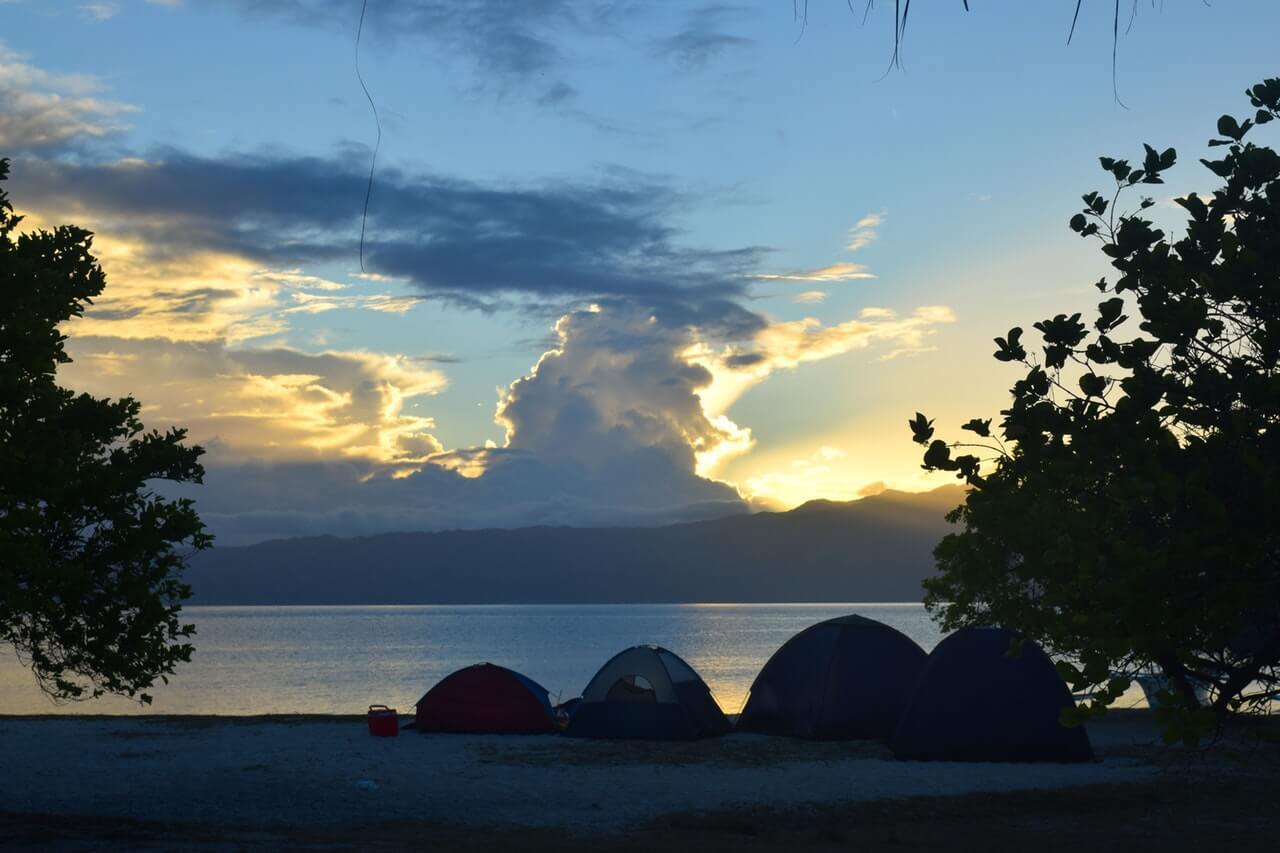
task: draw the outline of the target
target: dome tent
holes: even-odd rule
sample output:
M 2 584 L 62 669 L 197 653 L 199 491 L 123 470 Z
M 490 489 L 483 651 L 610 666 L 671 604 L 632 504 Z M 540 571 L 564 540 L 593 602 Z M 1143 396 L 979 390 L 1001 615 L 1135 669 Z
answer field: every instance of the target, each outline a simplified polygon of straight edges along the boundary
M 1017 657 L 1010 653 L 1014 632 L 1002 628 L 966 627 L 945 638 L 931 653 L 891 742 L 895 757 L 906 760 L 1079 762 L 1094 758 L 1084 727 L 1067 728 L 1058 721 L 1061 710 L 1073 706 L 1073 697 L 1046 653 L 1035 643 L 1025 640 Z
M 886 624 L 855 615 L 823 621 L 796 634 L 775 652 L 756 677 L 736 727 L 740 731 L 818 739 L 866 739 L 891 737 L 928 655 L 912 639 Z
M 690 739 L 722 735 L 730 731 L 730 725 L 706 685 L 692 668 L 674 653 L 658 646 L 643 645 L 630 648 L 611 658 L 589 682 L 565 732 L 569 736 L 599 738 Z
M 557 726 L 546 689 L 520 673 L 489 663 L 481 663 L 453 672 L 435 685 L 416 704 L 415 728 L 423 732 L 496 733 L 527 734 L 556 732 Z

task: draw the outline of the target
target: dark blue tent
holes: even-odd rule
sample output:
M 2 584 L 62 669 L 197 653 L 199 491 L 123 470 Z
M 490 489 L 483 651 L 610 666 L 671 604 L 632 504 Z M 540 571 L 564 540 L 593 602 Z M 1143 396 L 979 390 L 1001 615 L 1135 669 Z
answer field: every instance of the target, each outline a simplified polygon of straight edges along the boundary
M 928 656 L 912 639 L 889 626 L 854 614 L 817 623 L 794 636 L 776 651 L 757 676 L 737 724 L 737 730 L 816 739 L 849 739 L 890 738 Z
M 1013 632 L 1004 629 L 971 627 L 960 630 L 943 640 L 930 655 L 891 743 L 896 758 L 908 760 L 1078 762 L 1094 758 L 1084 727 L 1067 728 L 1059 722 L 1060 710 L 1074 706 L 1072 695 L 1045 652 L 1032 641 L 1023 641 L 1020 656 L 1010 654 Z
M 675 654 L 661 647 L 646 645 L 625 650 L 608 661 L 587 685 L 565 731 L 568 736 L 599 738 L 689 739 L 721 735 L 730 731 L 730 725 L 706 685 L 691 667 Z

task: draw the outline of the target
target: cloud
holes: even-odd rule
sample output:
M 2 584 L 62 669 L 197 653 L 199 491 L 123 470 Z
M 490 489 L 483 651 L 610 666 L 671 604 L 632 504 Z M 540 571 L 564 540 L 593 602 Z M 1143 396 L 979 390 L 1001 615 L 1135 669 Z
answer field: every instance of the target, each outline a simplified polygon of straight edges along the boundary
M 70 337 L 68 349 L 74 361 L 60 370 L 60 378 L 75 389 L 102 396 L 137 395 L 144 405 L 143 420 L 149 428 L 186 427 L 193 442 L 217 447 L 219 460 L 351 458 L 388 472 L 420 465 L 443 448 L 431 434 L 433 420 L 405 412 L 406 402 L 439 393 L 446 385 L 444 374 L 406 358 L 362 351 L 308 353 L 286 348 L 234 348 L 219 342 L 176 342 L 164 340 L 81 336 Z
M 844 262 L 839 262 L 815 270 L 795 272 L 780 274 L 758 274 L 753 277 L 762 280 L 833 282 L 876 278 L 863 265 Z M 818 291 L 807 291 L 811 294 Z
M 713 380 L 710 372 L 684 355 L 698 338 L 694 327 L 665 325 L 650 312 L 631 306 L 577 310 L 562 317 L 555 326 L 557 346 L 543 355 L 529 373 L 506 388 L 497 407 L 497 420 L 507 429 L 504 445 L 443 450 L 426 446 L 403 449 L 403 433 L 425 442 L 432 424 L 409 421 L 386 406 L 387 399 L 435 389 L 430 375 L 415 383 L 388 373 L 384 364 L 330 354 L 328 364 L 300 354 L 266 351 L 245 355 L 192 344 L 178 367 L 160 367 L 160 375 L 182 376 L 171 387 L 205 388 L 210 373 L 233 385 L 225 395 L 227 417 L 199 417 L 197 405 L 185 419 L 194 435 L 217 435 L 207 486 L 191 491 L 203 516 L 227 542 L 324 532 L 348 535 L 394 530 L 541 524 L 656 524 L 743 512 L 747 506 L 732 486 L 697 475 L 699 457 L 724 451 L 750 434 L 707 414 L 698 393 Z M 368 436 L 355 445 L 391 451 L 348 453 L 349 464 L 337 464 L 324 447 L 353 425 Z M 314 454 L 273 452 L 263 444 L 297 445 L 299 437 L 280 430 L 301 420 L 310 425 L 305 435 Z M 77 359 L 120 359 L 119 341 L 76 352 Z M 246 412 L 244 386 L 262 390 L 261 406 Z M 358 405 L 353 390 L 363 382 L 381 390 Z M 337 418 L 328 406 L 349 396 L 352 400 Z M 175 408 L 161 395 L 159 412 Z M 250 439 L 256 442 L 249 454 L 240 450 Z M 158 351 L 140 356 L 157 361 Z
M 883 480 L 878 480 L 867 484 L 857 490 L 857 497 L 868 497 L 881 494 L 890 488 Z
M 566 0 L 475 0 L 463 3 L 452 0 L 381 0 L 369 4 L 364 19 L 364 34 L 388 44 L 409 37 L 433 42 L 432 57 L 448 62 L 458 62 L 471 69 L 476 87 L 503 95 L 512 92 L 524 92 L 546 105 L 557 105 L 574 96 L 574 88 L 556 77 L 572 61 L 560 48 L 566 34 L 600 34 L 608 32 L 635 13 L 624 4 L 582 4 Z M 361 7 L 343 0 L 223 0 L 246 15 L 277 18 L 296 25 L 321 27 L 353 36 Z
M 849 231 L 846 247 L 848 251 L 857 251 L 866 247 L 878 239 L 878 228 L 884 221 L 886 213 L 882 211 L 878 213 L 871 213 L 861 218 Z
M 119 7 L 113 3 L 90 3 L 77 6 L 84 16 L 96 21 L 104 21 L 109 20 L 114 17 L 119 13 Z
M 0 40 L 0 148 L 11 154 L 59 148 L 86 138 L 99 138 L 123 130 L 120 116 L 136 110 L 129 105 L 100 98 L 101 84 L 89 75 L 52 73 L 28 64 L 25 55 L 12 51 Z
M 362 280 L 371 288 L 394 280 L 402 292 L 378 293 L 313 273 L 353 261 L 367 166 L 355 154 L 321 158 L 258 153 L 205 158 L 170 150 L 112 163 L 24 159 L 15 167 L 15 195 L 44 216 L 92 224 L 109 278 L 108 290 L 85 318 L 72 323 L 70 385 L 101 395 L 137 394 L 148 426 L 183 425 L 210 447 L 208 487 L 194 491 L 218 533 L 239 537 L 540 523 L 654 523 L 744 510 L 737 488 L 712 478 L 725 461 L 752 449 L 752 433 L 732 420 L 728 410 L 744 391 L 780 370 L 874 346 L 883 358 L 924 350 L 936 325 L 954 319 L 945 307 L 923 307 L 902 318 L 888 309 L 867 309 L 860 318 L 828 326 L 814 319 L 777 323 L 742 306 L 763 248 L 706 249 L 686 246 L 673 222 L 692 201 L 657 181 L 617 170 L 595 181 L 489 185 L 387 168 L 375 186 Z M 550 347 L 528 373 L 503 390 L 495 415 L 507 433 L 502 446 L 445 448 L 437 438 L 435 420 L 417 408 L 446 386 L 440 358 L 355 351 L 312 352 L 263 342 L 265 335 L 285 336 L 297 316 L 338 310 L 403 311 L 424 297 L 490 310 L 502 306 L 560 314 Z M 853 263 L 810 272 L 830 282 L 871 275 Z
M 497 421 L 506 427 L 508 449 L 530 453 L 549 463 L 568 463 L 604 478 L 615 477 L 626 492 L 674 502 L 678 492 L 683 501 L 735 498 L 731 488 L 694 477 L 698 456 L 715 453 L 740 438 L 737 430 L 716 422 L 704 411 L 698 392 L 712 383 L 712 373 L 683 355 L 697 341 L 695 328 L 662 324 L 651 312 L 636 308 L 614 309 L 595 308 L 566 314 L 556 325 L 559 346 L 543 355 L 531 373 L 511 385 L 498 406 Z
M 751 39 L 728 32 L 725 27 L 726 22 L 740 16 L 744 9 L 723 5 L 708 5 L 687 13 L 685 27 L 675 34 L 654 40 L 652 48 L 654 54 L 671 60 L 685 70 L 698 69 L 731 50 L 750 46 L 754 43 Z
M 825 301 L 828 293 L 820 290 L 812 290 L 808 291 L 803 291 L 792 296 L 791 300 L 796 303 L 803 304 L 819 304 Z
M 741 395 L 779 370 L 794 369 L 800 365 L 875 347 L 883 349 L 878 361 L 933 350 L 928 341 L 939 325 L 955 322 L 955 314 L 946 306 L 920 306 L 904 317 L 889 309 L 865 309 L 861 318 L 827 326 L 813 318 L 771 323 L 757 332 L 748 344 L 717 347 L 703 343 L 693 346 L 686 354 L 690 360 L 707 368 L 714 380 L 699 392 L 704 408 L 712 417 L 723 416 Z
M 368 294 L 346 295 L 319 294 L 302 291 L 296 291 L 290 295 L 296 304 L 283 310 L 283 314 L 318 314 L 340 309 L 370 310 L 382 313 L 405 314 L 422 302 L 420 298 L 409 296 L 396 297 L 389 294 Z
M 834 464 L 848 456 L 844 450 L 829 446 L 822 446 L 806 456 L 794 459 L 784 468 L 765 472 L 748 478 L 742 488 L 752 501 L 771 506 L 790 508 L 812 498 L 816 490 L 834 500 L 849 500 L 864 495 L 862 490 L 854 489 L 849 483 L 847 472 L 841 470 Z
M 891 350 L 920 345 L 950 311 L 923 307 L 904 319 L 894 315 L 825 327 L 813 320 L 768 324 L 746 344 L 708 336 L 695 326 L 668 323 L 635 305 L 574 310 L 556 322 L 554 347 L 501 395 L 496 416 L 507 432 L 503 445 L 446 449 L 434 438 L 434 419 L 412 413 L 411 401 L 430 398 L 446 385 L 434 355 L 416 359 L 365 352 L 307 353 L 281 347 L 232 347 L 220 342 L 73 336 L 68 344 L 74 361 L 62 373 L 71 387 L 103 395 L 137 394 L 144 402 L 143 420 L 151 427 L 186 426 L 193 440 L 209 446 L 207 486 L 169 488 L 169 492 L 196 497 L 198 509 L 226 544 L 303 534 L 356 535 L 389 531 L 539 524 L 654 524 L 742 512 L 748 506 L 734 486 L 710 478 L 725 461 L 752 448 L 751 431 L 732 422 L 726 411 L 743 391 L 781 369 L 875 345 Z M 824 448 L 813 464 L 834 464 L 841 452 Z M 764 495 L 766 487 L 755 482 L 747 490 Z
M 837 262 L 816 269 L 781 273 L 755 274 L 754 279 L 770 281 L 821 282 L 835 282 L 876 278 L 864 265 L 848 262 Z M 845 251 L 852 252 L 865 248 L 878 238 L 878 228 L 884 221 L 886 215 L 884 211 L 865 215 L 850 228 L 845 247 Z M 801 303 L 814 303 L 823 301 L 826 295 L 824 291 L 810 290 L 793 296 L 791 300 Z
M 175 341 L 219 341 L 232 344 L 288 332 L 290 315 L 325 312 L 340 309 L 404 314 L 421 302 L 417 296 L 384 292 L 370 292 L 366 287 L 337 282 L 296 270 L 264 268 L 251 259 L 230 252 L 157 245 L 137 236 L 121 236 L 102 227 L 110 228 L 111 217 L 83 209 L 73 216 L 51 216 L 24 211 L 23 230 L 49 228 L 53 222 L 69 219 L 96 230 L 92 249 L 107 276 L 108 286 L 82 316 L 68 321 L 62 329 L 69 334 L 137 339 L 157 338 Z
M 491 311 L 516 298 L 553 311 L 576 299 L 645 304 L 671 320 L 751 331 L 762 322 L 738 303 L 765 249 L 750 246 L 719 250 L 684 247 L 671 220 L 691 201 L 666 186 L 633 174 L 614 173 L 596 182 L 519 185 L 489 185 L 386 168 L 375 182 L 365 245 L 365 264 L 373 273 L 405 281 L 418 295 Z M 170 150 L 158 152 L 150 159 L 97 164 L 28 160 L 14 166 L 15 194 L 36 208 L 75 217 L 87 211 L 113 232 L 177 253 L 203 251 L 234 255 L 274 269 L 350 261 L 355 257 L 368 164 L 356 157 L 308 158 L 262 154 L 204 158 Z

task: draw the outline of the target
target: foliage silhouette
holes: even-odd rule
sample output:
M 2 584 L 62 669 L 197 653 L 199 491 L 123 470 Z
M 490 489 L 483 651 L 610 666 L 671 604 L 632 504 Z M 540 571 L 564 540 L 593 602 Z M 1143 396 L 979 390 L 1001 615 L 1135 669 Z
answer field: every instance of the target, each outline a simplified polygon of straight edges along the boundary
M 914 441 L 925 446 L 924 469 L 953 471 L 971 487 L 964 504 L 948 517 L 964 529 L 945 537 L 935 550 L 940 576 L 925 582 L 927 604 L 948 628 L 993 622 L 1024 632 L 1066 659 L 1058 667 L 1075 689 L 1098 691 L 1069 721 L 1103 711 L 1143 669 L 1158 668 L 1169 680 L 1160 712 L 1169 742 L 1193 743 L 1233 711 L 1265 711 L 1280 682 L 1280 366 L 1280 155 L 1243 139 L 1251 130 L 1280 116 L 1280 79 L 1268 79 L 1247 91 L 1256 113 L 1244 122 L 1224 114 L 1209 145 L 1226 147 L 1223 159 L 1200 161 L 1225 184 L 1206 200 L 1194 193 L 1175 200 L 1189 215 L 1185 236 L 1174 241 L 1142 216 L 1154 201 L 1144 197 L 1134 212 L 1116 213 L 1117 199 L 1136 185 L 1159 184 L 1177 155 L 1147 146 L 1140 165 L 1105 157 L 1099 160 L 1116 184 L 1110 199 L 1091 191 L 1069 226 L 1082 237 L 1099 239 L 1119 277 L 1096 285 L 1106 296 L 1090 329 L 1079 314 L 1059 315 L 1034 324 L 1043 342 L 1043 355 L 1032 355 L 1019 327 L 996 339 L 996 359 L 1025 367 L 996 431 L 989 420 L 972 419 L 962 427 L 980 437 L 976 444 L 935 440 L 933 422 L 921 413 L 909 422 Z M 1119 332 L 1135 316 L 1141 333 L 1127 339 Z M 975 447 L 989 457 L 954 450 Z
M 894 0 L 893 30 L 893 51 L 886 74 L 895 68 L 902 69 L 902 52 L 912 0 Z M 1118 104 L 1125 106 L 1120 99 L 1117 81 L 1117 62 L 1120 32 L 1121 0 L 1113 0 L 1111 70 L 1113 89 L 1113 96 Z M 802 37 L 808 24 L 809 0 L 793 0 L 793 18 L 800 24 Z M 1084 0 L 1075 0 L 1066 40 L 1069 46 L 1074 36 Z M 1132 0 L 1128 23 L 1124 31 L 1126 36 L 1132 28 L 1139 9 L 1139 0 Z M 860 20 L 864 26 L 875 5 L 875 0 L 867 0 Z M 960 0 L 965 12 L 971 11 L 969 0 Z M 846 4 L 850 13 L 856 13 L 852 0 L 847 0 Z
M 105 275 L 91 253 L 92 234 L 70 225 L 18 235 L 19 221 L 5 191 L 0 188 L 0 641 L 12 645 L 47 694 L 60 701 L 120 693 L 150 703 L 146 690 L 191 657 L 193 627 L 179 622 L 181 601 L 191 594 L 179 576 L 185 557 L 177 548 L 199 550 L 212 544 L 190 500 L 162 500 L 147 487 L 150 480 L 201 481 L 200 447 L 182 445 L 184 429 L 144 432 L 138 417 L 140 405 L 134 398 L 99 399 L 59 387 L 54 380 L 58 365 L 70 362 L 58 325 L 80 315 L 105 286 Z M 0 158 L 0 182 L 8 176 L 9 162 Z

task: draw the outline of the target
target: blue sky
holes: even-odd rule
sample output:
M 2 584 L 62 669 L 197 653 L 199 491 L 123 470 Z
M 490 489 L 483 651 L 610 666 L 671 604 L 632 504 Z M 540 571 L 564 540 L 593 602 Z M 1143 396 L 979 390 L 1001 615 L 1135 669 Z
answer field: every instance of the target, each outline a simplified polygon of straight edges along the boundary
M 900 70 L 891 70 L 893 4 L 877 3 L 865 22 L 842 3 L 811 3 L 805 25 L 787 3 L 368 2 L 360 63 L 383 122 L 365 246 L 368 277 L 359 276 L 357 234 L 375 125 L 353 69 L 358 0 L 61 3 L 1 1 L 0 152 L 15 158 L 11 194 L 36 225 L 71 219 L 95 227 L 110 283 L 96 314 L 74 329 L 68 381 L 96 393 L 138 395 L 155 423 L 185 423 L 209 449 L 210 487 L 198 494 L 227 542 L 291 533 L 546 521 L 635 524 L 827 497 L 846 499 L 879 486 L 928 489 L 904 422 L 918 408 L 949 423 L 996 412 L 1014 375 L 990 359 L 992 336 L 1060 311 L 1087 310 L 1103 264 L 1065 225 L 1083 191 L 1104 187 L 1097 155 L 1140 156 L 1142 142 L 1178 148 L 1181 162 L 1159 200 L 1213 184 L 1196 162 L 1221 112 L 1245 110 L 1244 87 L 1273 75 L 1280 8 L 1269 2 L 1168 3 L 1124 8 L 1112 97 L 1112 3 L 1085 0 L 1072 44 L 1065 43 L 1074 3 L 933 3 L 912 11 Z

